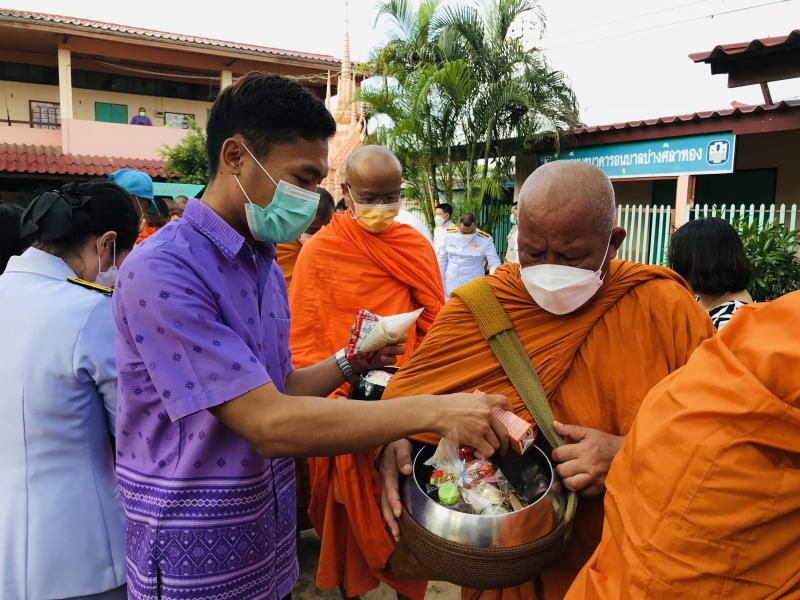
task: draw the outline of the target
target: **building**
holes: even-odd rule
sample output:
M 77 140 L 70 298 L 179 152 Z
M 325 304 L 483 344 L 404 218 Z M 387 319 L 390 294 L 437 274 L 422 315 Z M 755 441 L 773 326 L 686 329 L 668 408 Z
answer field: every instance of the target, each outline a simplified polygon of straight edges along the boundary
M 344 62 L 330 56 L 178 34 L 69 17 L 0 8 L 0 202 L 25 202 L 36 192 L 67 180 L 106 176 L 122 166 L 144 170 L 158 180 L 167 177 L 160 149 L 180 142 L 190 119 L 205 128 L 210 107 L 218 92 L 244 73 L 257 70 L 293 77 L 329 104 L 338 92 L 337 115 L 340 130 L 331 144 L 331 183 L 335 184 L 340 162 L 349 156 L 348 149 L 360 143 L 363 120 L 358 103 L 353 102 L 358 83 L 350 59 L 346 33 Z M 150 127 L 128 124 L 142 106 L 154 126 Z
M 765 205 L 763 211 L 785 208 L 781 214 L 796 214 L 800 193 L 800 99 L 776 101 L 770 96 L 769 81 L 800 77 L 800 29 L 785 36 L 717 46 L 713 50 L 689 55 L 692 61 L 710 65 L 712 74 L 728 74 L 728 87 L 760 85 L 764 95 L 764 103 L 753 107 L 735 103 L 727 109 L 574 129 L 562 135 L 559 154 L 551 146 L 541 145 L 517 158 L 516 190 L 537 166 L 556 158 L 580 160 L 599 166 L 612 180 L 618 203 L 623 206 L 638 205 L 646 207 L 638 222 L 646 228 L 655 223 L 656 207 L 665 207 L 671 227 L 681 226 L 690 216 L 691 209 L 713 206 L 726 209 Z M 635 234 L 629 229 L 629 243 L 648 242 L 647 234 Z M 656 262 L 663 257 L 663 246 L 660 250 L 653 243 L 650 248 L 657 256 L 647 257 Z M 670 227 L 657 234 L 668 239 Z

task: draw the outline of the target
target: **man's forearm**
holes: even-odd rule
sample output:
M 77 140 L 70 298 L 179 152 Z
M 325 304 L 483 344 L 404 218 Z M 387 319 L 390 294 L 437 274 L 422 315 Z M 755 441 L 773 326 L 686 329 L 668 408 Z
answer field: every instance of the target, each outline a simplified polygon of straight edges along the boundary
M 346 382 L 343 375 L 336 363 L 335 357 L 332 356 L 314 365 L 294 370 L 287 378 L 285 384 L 286 393 L 292 396 L 309 396 L 326 397 Z
M 267 457 L 290 456 L 313 456 L 345 454 L 371 448 L 418 433 L 436 429 L 436 402 L 432 396 L 421 396 L 382 402 L 374 402 L 347 400 L 330 400 L 305 396 L 297 397 L 280 395 L 280 399 L 259 403 L 263 411 L 254 406 L 249 415 L 259 423 L 252 432 L 250 441 L 259 453 Z

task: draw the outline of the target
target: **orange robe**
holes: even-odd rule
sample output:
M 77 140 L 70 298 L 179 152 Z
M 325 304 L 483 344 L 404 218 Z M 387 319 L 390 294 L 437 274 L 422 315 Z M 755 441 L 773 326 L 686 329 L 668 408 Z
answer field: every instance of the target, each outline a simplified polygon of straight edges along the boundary
M 556 418 L 564 423 L 579 425 L 625 436 L 648 390 L 670 373 L 684 365 L 694 348 L 715 331 L 706 313 L 697 304 L 684 281 L 673 272 L 660 267 L 613 261 L 604 286 L 595 299 L 576 313 L 554 317 L 535 304 L 521 282 L 519 265 L 503 265 L 487 280 L 508 315 L 539 374 Z M 384 397 L 394 397 L 420 393 L 440 394 L 479 389 L 488 393 L 502 393 L 512 401 L 516 414 L 532 422 L 532 418 L 499 365 L 465 305 L 455 297 L 447 303 L 421 348 L 391 381 Z M 581 498 L 568 547 L 563 557 L 540 578 L 546 600 L 561 599 L 583 563 L 589 558 L 600 538 L 602 523 L 602 497 Z M 495 591 L 462 590 L 464 599 L 531 599 L 537 598 L 534 581 L 518 587 Z M 418 440 L 433 444 L 439 440 L 435 435 L 420 436 Z
M 137 245 L 152 235 L 160 229 L 160 227 L 150 226 L 145 225 L 140 231 L 138 235 L 136 240 L 135 245 Z
M 276 247 L 276 261 L 283 272 L 286 283 L 287 289 L 289 289 L 293 276 L 295 265 L 301 249 L 302 245 L 297 239 L 296 241 L 285 244 L 278 244 Z
M 334 216 L 331 223 L 307 241 L 295 267 L 290 297 L 292 316 L 291 347 L 296 367 L 311 365 L 332 355 L 348 342 L 357 311 L 363 307 L 379 315 L 405 313 L 423 306 L 425 310 L 409 333 L 406 353 L 399 361 L 404 361 L 421 341 L 444 303 L 444 294 L 437 261 L 429 243 L 411 227 L 397 222 L 381 234 L 371 234 L 362 229 L 349 212 Z M 379 507 L 380 481 L 369 450 L 359 454 L 309 459 L 311 471 L 311 521 L 322 538 L 317 584 L 322 589 L 333 589 L 342 583 L 348 596 L 363 594 L 384 581 L 406 596 L 422 599 L 428 582 L 394 580 L 386 569 L 386 563 L 395 545 L 385 528 Z M 345 396 L 348 390 L 342 387 L 336 394 Z
M 607 484 L 602 542 L 569 590 L 568 599 L 689 598 L 724 598 L 739 600 L 800 598 L 800 291 L 771 303 L 744 307 L 718 336 L 699 347 L 685 367 L 653 389 L 643 403 L 637 419 L 611 470 Z

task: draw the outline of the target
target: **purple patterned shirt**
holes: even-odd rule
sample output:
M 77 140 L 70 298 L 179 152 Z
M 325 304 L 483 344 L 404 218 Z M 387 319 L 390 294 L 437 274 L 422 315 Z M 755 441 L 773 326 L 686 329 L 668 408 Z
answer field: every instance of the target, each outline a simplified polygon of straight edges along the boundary
M 246 441 L 219 422 L 208 410 L 271 381 L 282 392 L 286 376 L 293 370 L 289 348 L 289 310 L 283 275 L 274 261 L 274 247 L 258 244 L 254 252 L 239 234 L 201 201 L 191 200 L 180 220 L 173 221 L 138 246 L 121 266 L 113 299 L 117 333 L 117 362 L 119 374 L 117 430 L 117 471 L 126 513 L 126 548 L 130 599 L 215 599 L 282 598 L 290 593 L 298 575 L 296 551 L 296 504 L 293 459 L 264 460 Z

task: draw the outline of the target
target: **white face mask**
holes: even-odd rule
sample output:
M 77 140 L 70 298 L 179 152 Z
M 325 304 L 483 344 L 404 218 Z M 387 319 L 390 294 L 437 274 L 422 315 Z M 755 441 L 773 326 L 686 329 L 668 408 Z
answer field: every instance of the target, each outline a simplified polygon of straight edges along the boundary
M 602 269 L 608 254 L 608 245 L 599 269 L 593 271 L 569 266 L 549 264 L 535 265 L 527 267 L 521 269 L 521 277 L 523 284 L 533 299 L 541 308 L 554 315 L 562 315 L 574 312 L 591 300 L 603 284 Z
M 441 227 L 445 222 L 445 221 L 444 217 L 438 215 L 434 217 L 434 221 L 437 227 Z
M 98 256 L 98 273 L 94 283 L 111 288 L 114 288 L 116 282 L 118 271 L 116 264 L 116 243 L 114 239 L 112 242 L 112 266 L 106 271 L 102 271 L 101 260 L 99 253 Z
M 143 117 L 146 116 L 146 111 L 142 110 L 143 111 L 139 111 L 139 115 Z

